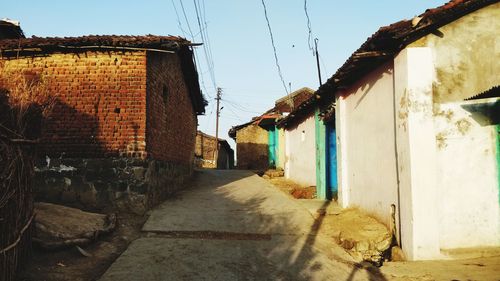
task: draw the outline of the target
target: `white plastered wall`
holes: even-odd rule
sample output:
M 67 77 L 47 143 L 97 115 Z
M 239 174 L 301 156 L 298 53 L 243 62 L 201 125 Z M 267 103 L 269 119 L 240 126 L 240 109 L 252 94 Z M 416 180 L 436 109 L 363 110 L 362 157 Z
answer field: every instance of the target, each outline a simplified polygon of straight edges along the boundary
M 391 62 L 379 68 L 345 91 L 338 97 L 336 114 L 338 146 L 339 186 L 339 201 L 343 207 L 358 206 L 373 214 L 389 227 L 391 219 L 391 204 L 397 205 L 397 182 L 394 117 L 393 80 L 393 67 Z
M 311 115 L 295 127 L 286 129 L 285 134 L 286 149 L 285 177 L 299 184 L 306 186 L 316 186 L 316 179 L 315 132 L 315 124 L 314 115 Z
M 497 173 L 498 169 L 495 156 L 495 126 L 478 114 L 469 112 L 463 107 L 465 98 L 469 98 L 500 84 L 500 66 L 498 62 L 500 58 L 500 3 L 496 3 L 464 16 L 457 20 L 440 28 L 441 36 L 430 34 L 413 43 L 409 47 L 427 47 L 432 54 L 435 75 L 433 82 L 434 141 L 436 154 L 436 174 L 437 206 L 439 230 L 439 248 L 446 249 L 500 245 L 500 211 L 498 199 L 499 186 Z
M 441 198 L 439 206 L 439 221 L 440 247 L 443 249 L 485 246 L 500 246 L 500 212 L 498 200 L 498 187 L 496 153 L 496 129 L 487 118 L 476 113 L 472 114 L 462 107 L 463 103 L 441 104 L 435 120 L 438 172 L 437 185 L 439 198 Z
M 400 52 L 394 60 L 394 87 L 396 110 L 396 138 L 398 162 L 401 232 L 401 239 L 402 247 L 409 259 L 414 260 L 436 259 L 440 257 L 439 246 L 437 195 L 436 185 L 437 175 L 436 152 L 433 113 L 433 82 L 435 77 L 432 51 L 428 48 L 407 48 Z

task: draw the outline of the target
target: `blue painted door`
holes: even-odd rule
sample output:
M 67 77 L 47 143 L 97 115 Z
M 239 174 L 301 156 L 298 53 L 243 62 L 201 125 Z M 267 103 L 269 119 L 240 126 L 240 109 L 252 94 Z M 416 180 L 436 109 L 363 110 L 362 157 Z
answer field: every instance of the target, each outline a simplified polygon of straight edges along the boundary
M 336 131 L 334 122 L 327 125 L 327 184 L 328 188 L 327 192 L 327 196 L 330 200 L 331 198 L 337 199 L 338 190 L 337 167 L 337 160 L 336 137 Z
M 275 167 L 276 167 L 277 160 L 278 138 L 278 130 L 276 130 L 276 126 L 275 128 L 274 126 L 269 129 L 268 139 L 268 143 L 269 153 L 268 151 L 269 157 L 269 166 L 274 168 Z

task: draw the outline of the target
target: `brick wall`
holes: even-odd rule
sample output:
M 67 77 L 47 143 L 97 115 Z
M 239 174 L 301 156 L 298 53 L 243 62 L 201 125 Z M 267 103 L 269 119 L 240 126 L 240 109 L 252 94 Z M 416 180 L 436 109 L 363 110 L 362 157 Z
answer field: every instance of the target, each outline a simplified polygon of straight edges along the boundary
M 181 69 L 180 61 L 177 55 L 173 54 L 147 52 L 147 129 L 146 136 L 147 150 L 150 156 L 156 159 L 185 164 L 192 164 L 194 159 L 195 140 L 197 125 L 197 118 L 192 106 L 188 91 Z
M 264 129 L 257 125 L 249 125 L 238 130 L 236 134 L 237 150 L 237 167 L 240 169 L 267 169 L 269 165 L 268 152 L 268 132 Z
M 215 168 L 216 164 L 214 160 L 214 155 L 217 143 L 214 137 L 201 133 L 196 134 L 196 140 L 195 155 L 199 158 L 199 162 L 197 164 L 198 167 L 211 168 Z
M 45 56 L 11 59 L 3 59 L 0 65 L 0 73 L 23 71 L 31 76 L 41 74 L 50 84 L 50 90 L 57 98 L 51 118 L 43 121 L 42 138 L 42 153 L 55 157 L 63 155 L 67 157 L 96 157 L 115 156 L 126 154 L 130 156 L 145 156 L 145 140 L 146 122 L 145 118 L 146 102 L 146 53 L 141 51 L 135 52 L 94 52 L 88 51 L 79 53 L 50 54 Z

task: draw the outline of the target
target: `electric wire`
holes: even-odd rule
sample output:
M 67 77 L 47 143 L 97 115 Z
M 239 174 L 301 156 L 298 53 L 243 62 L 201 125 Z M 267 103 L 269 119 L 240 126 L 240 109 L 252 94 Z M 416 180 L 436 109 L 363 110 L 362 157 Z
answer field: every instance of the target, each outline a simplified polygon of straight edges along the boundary
M 259 114 L 260 114 L 260 112 L 254 111 L 251 110 L 233 101 L 232 101 L 225 99 L 221 99 L 226 102 L 233 107 L 238 110 L 243 111 L 248 113 Z
M 267 23 L 268 30 L 270 35 L 271 42 L 274 54 L 275 61 L 278 72 L 280 78 L 286 93 L 288 94 L 289 93 L 285 83 L 281 69 L 278 58 L 273 35 L 268 15 L 267 13 L 267 9 L 264 0 L 261 0 L 264 11 L 265 18 Z
M 183 34 L 183 35 L 185 38 L 187 33 L 183 28 L 180 20 L 180 16 L 179 16 L 177 8 L 174 2 L 174 0 L 171 0 L 171 2 L 175 12 L 177 20 L 177 23 L 179 28 Z
M 184 17 L 185 20 L 188 27 L 189 33 L 191 35 L 193 42 L 194 40 L 194 36 L 190 25 L 189 22 L 182 0 L 179 0 L 182 10 Z
M 313 34 L 312 30 L 312 26 L 308 12 L 307 7 L 307 0 L 304 0 L 304 10 L 306 17 L 307 21 L 308 37 L 308 44 L 309 50 L 313 52 L 313 57 L 315 54 L 314 49 L 312 43 Z
M 202 27 L 202 22 L 201 17 L 203 16 L 201 10 L 199 3 L 197 0 L 193 0 L 194 5 L 196 13 L 197 21 L 200 32 L 199 31 L 203 44 L 203 48 L 205 56 L 205 58 L 212 82 L 215 90 L 217 89 L 215 76 L 214 65 L 212 58 L 211 51 L 209 50 L 208 41 L 206 32 L 208 31 L 208 26 Z

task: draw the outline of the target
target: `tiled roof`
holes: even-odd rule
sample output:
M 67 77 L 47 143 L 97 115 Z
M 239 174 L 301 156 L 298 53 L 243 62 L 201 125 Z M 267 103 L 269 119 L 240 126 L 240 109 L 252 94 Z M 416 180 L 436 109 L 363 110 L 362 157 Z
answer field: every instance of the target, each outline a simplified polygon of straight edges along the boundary
M 427 10 L 422 14 L 410 20 L 403 20 L 390 25 L 382 27 L 370 37 L 356 50 L 328 81 L 319 87 L 315 96 L 306 101 L 298 108 L 291 113 L 290 116 L 281 121 L 281 125 L 284 126 L 295 118 L 309 114 L 318 105 L 324 106 L 322 115 L 328 120 L 334 116 L 334 108 L 331 104 L 335 98 L 334 94 L 336 90 L 342 89 L 348 87 L 361 78 L 392 58 L 409 44 L 429 34 L 434 32 L 441 27 L 468 14 L 487 6 L 498 2 L 500 0 L 453 0 L 437 8 Z
M 182 46 L 191 45 L 191 42 L 181 37 L 171 36 L 158 36 L 154 35 L 136 36 L 102 35 L 87 35 L 89 36 L 71 37 L 45 37 L 47 38 L 38 37 L 15 39 L 8 39 L 0 40 L 0 48 L 2 51 L 18 49 L 38 49 L 41 51 L 50 51 L 55 49 L 74 48 L 97 48 L 101 47 L 130 48 L 143 48 L 174 51 L 178 49 Z
M 422 14 L 411 20 L 403 20 L 390 25 L 382 27 L 362 44 L 360 48 L 353 53 L 344 64 L 326 83 L 319 88 L 319 94 L 331 93 L 333 90 L 349 86 L 356 81 L 390 59 L 409 44 L 435 31 L 439 28 L 465 15 L 484 7 L 498 2 L 498 0 L 452 0 L 444 5 L 433 9 L 428 9 Z

